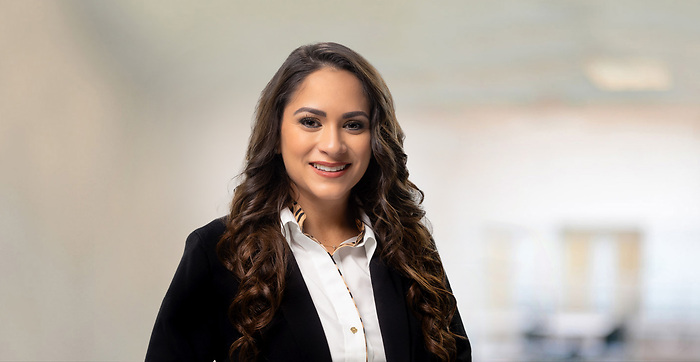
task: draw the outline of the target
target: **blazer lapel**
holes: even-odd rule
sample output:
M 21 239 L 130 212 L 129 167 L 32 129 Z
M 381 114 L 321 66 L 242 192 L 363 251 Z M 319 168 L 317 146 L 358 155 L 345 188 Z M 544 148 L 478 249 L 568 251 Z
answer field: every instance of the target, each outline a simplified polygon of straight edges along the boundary
M 286 281 L 285 292 L 283 300 L 280 307 L 284 317 L 292 330 L 298 346 L 307 356 L 309 361 L 331 361 L 331 356 L 326 337 L 324 333 L 322 325 L 297 263 L 291 251 L 289 254 L 288 273 Z
M 407 341 L 411 341 L 405 297 L 405 293 L 400 276 L 388 268 L 375 253 L 370 262 L 370 272 L 377 311 L 387 361 L 410 361 L 410 343 Z
M 387 361 L 405 362 L 411 360 L 411 329 L 405 297 L 406 291 L 404 283 L 399 275 L 388 267 L 375 253 L 370 262 L 370 272 L 377 311 Z M 292 253 L 290 251 L 284 298 L 280 307 L 283 316 L 292 331 L 298 346 L 306 355 L 308 361 L 331 361 L 331 356 L 326 337 L 312 299 L 309 293 L 298 265 Z

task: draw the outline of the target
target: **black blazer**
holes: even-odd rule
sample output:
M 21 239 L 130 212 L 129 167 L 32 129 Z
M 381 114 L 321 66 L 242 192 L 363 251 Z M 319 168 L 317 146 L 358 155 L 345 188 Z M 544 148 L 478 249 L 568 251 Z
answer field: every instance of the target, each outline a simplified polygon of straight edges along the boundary
M 151 337 L 146 356 L 146 361 L 228 361 L 229 347 L 240 335 L 231 324 L 227 315 L 228 308 L 237 291 L 238 283 L 232 273 L 225 268 L 216 255 L 216 245 L 225 230 L 224 219 L 217 219 L 190 234 L 187 239 L 184 254 L 159 311 Z M 309 293 L 295 259 L 291 256 L 288 264 L 288 275 L 281 305 L 273 320 L 266 329 L 259 344 L 262 360 L 271 361 L 331 361 L 331 356 L 322 326 Z M 432 355 L 425 350 L 419 321 L 407 307 L 405 297 L 409 285 L 406 279 L 385 265 L 376 254 L 370 262 L 370 271 L 377 310 L 387 361 L 433 361 Z M 467 338 L 457 341 L 458 361 L 471 361 L 471 346 Z M 467 337 L 458 312 L 457 312 L 451 324 L 451 330 L 460 335 Z

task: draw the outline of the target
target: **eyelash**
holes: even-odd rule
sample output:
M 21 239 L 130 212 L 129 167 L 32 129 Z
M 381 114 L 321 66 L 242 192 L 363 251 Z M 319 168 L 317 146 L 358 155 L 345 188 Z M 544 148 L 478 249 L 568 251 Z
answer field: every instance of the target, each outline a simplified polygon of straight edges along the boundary
M 301 119 L 300 118 L 299 123 L 303 126 L 304 126 L 308 128 L 316 128 L 320 127 L 320 123 L 317 119 L 309 117 L 305 117 Z
M 359 131 L 365 128 L 364 125 L 364 123 L 357 121 L 350 121 L 344 125 L 344 127 L 352 131 Z M 354 127 L 355 128 L 350 128 L 350 126 Z
M 304 117 L 299 120 L 299 123 L 303 126 L 309 128 L 318 128 L 321 126 L 319 121 L 317 119 L 309 117 Z M 365 127 L 364 123 L 359 121 L 349 121 L 342 126 L 351 131 L 362 131 Z

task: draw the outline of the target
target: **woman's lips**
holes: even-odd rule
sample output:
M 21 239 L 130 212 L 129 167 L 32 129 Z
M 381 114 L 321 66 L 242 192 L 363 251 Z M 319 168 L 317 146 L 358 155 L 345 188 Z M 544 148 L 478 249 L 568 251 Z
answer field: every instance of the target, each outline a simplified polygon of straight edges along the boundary
M 311 162 L 310 165 L 316 173 L 322 176 L 327 177 L 339 177 L 346 173 L 347 170 L 351 164 L 349 163 L 341 163 L 315 162 Z

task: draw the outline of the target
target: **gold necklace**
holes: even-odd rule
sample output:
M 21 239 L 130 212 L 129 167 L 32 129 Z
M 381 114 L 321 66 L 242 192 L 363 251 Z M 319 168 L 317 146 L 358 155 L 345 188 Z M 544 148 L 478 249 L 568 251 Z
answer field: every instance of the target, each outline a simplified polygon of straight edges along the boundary
M 317 239 L 311 235 L 307 233 L 304 233 L 305 235 L 314 241 L 318 244 L 324 247 L 328 253 L 332 254 L 340 248 L 344 246 L 352 246 L 356 245 L 358 241 L 356 240 L 352 243 L 342 244 L 344 243 L 342 243 L 337 246 L 328 245 L 324 244 Z M 332 251 L 328 251 L 328 247 L 332 249 Z

